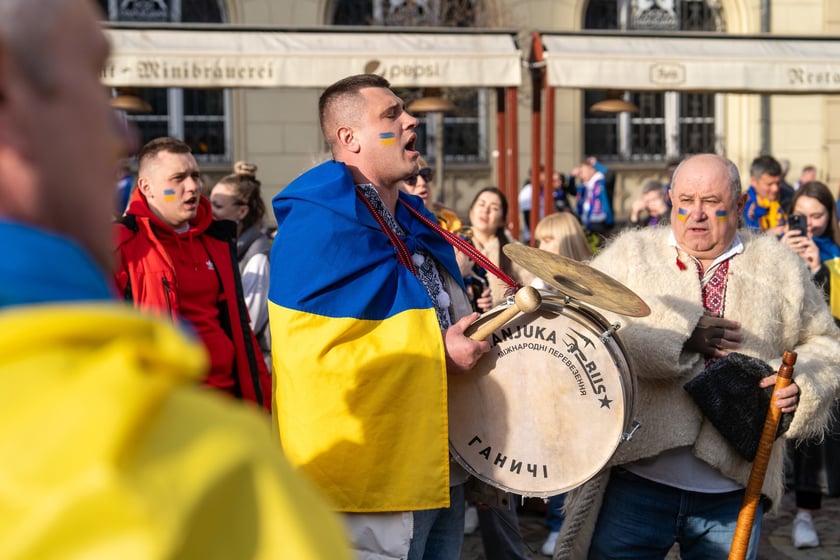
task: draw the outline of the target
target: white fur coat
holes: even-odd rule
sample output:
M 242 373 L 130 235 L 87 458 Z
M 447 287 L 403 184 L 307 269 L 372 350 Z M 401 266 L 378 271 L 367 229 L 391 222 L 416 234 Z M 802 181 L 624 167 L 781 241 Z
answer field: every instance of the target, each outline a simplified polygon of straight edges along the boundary
M 642 424 L 631 441 L 620 444 L 607 469 L 573 492 L 566 500 L 566 519 L 554 558 L 586 558 L 609 472 L 609 467 L 651 457 L 671 448 L 691 446 L 695 455 L 721 471 L 724 475 L 746 486 L 751 467 L 703 416 L 682 385 L 702 371 L 705 363 L 699 354 L 682 352 L 682 348 L 704 311 L 700 283 L 695 265 L 690 259 L 677 264 L 677 250 L 668 244 L 669 226 L 628 231 L 620 235 L 591 263 L 640 295 L 653 311 L 645 318 L 632 318 L 604 313 L 608 319 L 623 324 L 618 333 L 629 355 L 628 360 L 637 382 L 634 415 Z M 793 378 L 801 390 L 799 404 L 786 438 L 802 439 L 822 432 L 828 421 L 832 405 L 840 389 L 840 335 L 821 293 L 816 289 L 802 260 L 773 236 L 739 231 L 745 250 L 731 259 L 726 285 L 724 317 L 740 322 L 745 339 L 739 352 L 762 359 L 778 371 L 784 351 L 795 351 L 798 355 Z M 780 438 L 773 448 L 762 491 L 777 505 L 782 495 L 784 442 Z

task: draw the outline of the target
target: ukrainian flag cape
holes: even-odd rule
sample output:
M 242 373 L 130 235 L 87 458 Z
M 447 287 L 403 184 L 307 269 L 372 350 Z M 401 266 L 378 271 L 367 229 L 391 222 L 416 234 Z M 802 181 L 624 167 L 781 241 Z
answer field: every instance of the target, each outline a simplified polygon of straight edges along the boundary
M 357 195 L 352 177 L 343 163 L 327 162 L 303 174 L 272 200 L 278 228 L 270 259 L 274 264 L 269 294 L 276 413 L 282 446 L 291 462 L 301 468 L 331 499 L 340 512 L 404 511 L 445 507 L 449 502 L 448 482 L 449 464 L 445 357 L 442 333 L 433 304 L 421 282 L 397 260 L 394 247 Z M 404 240 L 412 255 L 418 248 L 430 252 L 451 276 L 461 279 L 451 246 L 398 203 L 395 217 L 407 234 Z M 400 193 L 400 197 L 433 219 L 418 198 Z

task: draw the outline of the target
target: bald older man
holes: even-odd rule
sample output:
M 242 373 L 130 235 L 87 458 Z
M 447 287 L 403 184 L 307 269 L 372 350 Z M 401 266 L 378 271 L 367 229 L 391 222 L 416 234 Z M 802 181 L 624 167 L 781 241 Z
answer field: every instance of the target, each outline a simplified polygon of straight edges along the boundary
M 737 229 L 745 200 L 736 166 L 721 156 L 706 154 L 687 159 L 675 170 L 671 193 L 671 228 L 646 228 L 622 233 L 596 257 L 592 264 L 632 289 L 648 303 L 652 313 L 644 318 L 608 317 L 623 324 L 619 332 L 638 381 L 634 414 L 642 425 L 632 440 L 621 445 L 610 462 L 611 468 L 569 495 L 566 521 L 555 551 L 555 558 L 664 558 L 676 542 L 684 559 L 726 558 L 752 464 L 713 426 L 683 386 L 733 351 L 760 360 L 777 371 L 784 351 L 795 351 L 799 356 L 793 383 L 777 393 L 776 407 L 795 413 L 785 438 L 804 439 L 822 431 L 839 388 L 835 362 L 840 348 L 840 336 L 827 307 L 801 260 L 773 236 Z M 762 492 L 776 505 L 783 494 L 782 440 L 776 443 Z M 747 557 L 756 557 L 763 508 L 759 506 Z M 756 392 L 775 383 L 775 374 L 755 383 Z

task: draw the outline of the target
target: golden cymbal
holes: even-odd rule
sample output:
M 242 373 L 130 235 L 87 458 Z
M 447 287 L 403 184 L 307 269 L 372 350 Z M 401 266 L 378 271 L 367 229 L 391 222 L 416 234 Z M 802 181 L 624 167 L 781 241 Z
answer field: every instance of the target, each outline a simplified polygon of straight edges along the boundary
M 627 316 L 642 317 L 651 314 L 648 305 L 634 292 L 608 275 L 584 263 L 536 248 L 520 244 L 508 244 L 503 247 L 504 252 L 510 259 L 549 284 L 568 297 L 593 306 Z

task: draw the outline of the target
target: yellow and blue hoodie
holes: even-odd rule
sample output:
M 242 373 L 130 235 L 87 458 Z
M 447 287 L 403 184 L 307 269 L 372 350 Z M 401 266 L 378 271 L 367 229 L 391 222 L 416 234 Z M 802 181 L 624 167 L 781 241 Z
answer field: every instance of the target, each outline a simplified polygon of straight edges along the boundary
M 449 503 L 449 470 L 446 371 L 444 341 L 433 303 L 421 281 L 398 260 L 394 248 L 358 195 L 351 175 L 342 162 L 327 162 L 301 175 L 272 200 L 278 228 L 271 254 L 273 268 L 269 293 L 269 305 L 276 412 L 281 442 L 288 459 L 303 470 L 342 512 L 408 511 L 446 507 Z M 461 279 L 451 246 L 401 204 L 397 204 L 396 219 L 406 232 L 404 240 L 411 255 L 420 248 L 432 255 L 451 277 Z M 423 213 L 422 199 L 400 193 L 400 198 Z
M 0 221 L 0 233 L 9 251 L 0 266 L 0 422 L 0 559 L 98 558 L 143 559 L 242 558 L 349 559 L 344 534 L 322 499 L 284 461 L 263 415 L 197 384 L 208 363 L 203 347 L 168 322 L 143 316 L 128 306 L 113 302 L 107 279 L 80 247 L 61 237 L 18 224 Z

